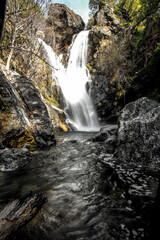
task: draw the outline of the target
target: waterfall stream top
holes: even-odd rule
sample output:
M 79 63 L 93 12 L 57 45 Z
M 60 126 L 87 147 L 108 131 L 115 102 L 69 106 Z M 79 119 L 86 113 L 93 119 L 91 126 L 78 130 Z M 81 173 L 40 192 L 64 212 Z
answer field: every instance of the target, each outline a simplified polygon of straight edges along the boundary
M 55 69 L 52 69 L 53 71 L 52 75 L 54 84 L 54 80 L 58 86 L 59 85 L 62 91 L 66 106 L 67 119 L 74 128 L 79 131 L 99 131 L 100 127 L 95 109 L 90 95 L 87 90 L 86 84 L 91 81 L 91 78 L 88 70 L 86 66 L 87 53 L 88 49 L 88 39 L 89 31 L 81 31 L 73 40 L 71 47 L 69 49 L 68 54 L 69 56 L 68 65 L 66 69 L 62 63 L 62 55 L 58 56 L 55 53 L 52 48 L 45 43 L 41 40 L 39 40 L 43 45 L 47 53 L 50 63 Z

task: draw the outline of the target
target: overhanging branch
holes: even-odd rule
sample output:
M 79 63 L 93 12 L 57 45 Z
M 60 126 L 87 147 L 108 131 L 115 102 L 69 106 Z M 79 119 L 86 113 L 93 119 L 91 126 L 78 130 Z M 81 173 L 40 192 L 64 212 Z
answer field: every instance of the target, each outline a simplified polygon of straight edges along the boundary
M 53 69 L 55 70 L 59 70 L 58 69 L 54 67 L 43 58 L 39 55 L 30 50 L 27 50 L 23 48 L 19 47 L 5 46 L 1 46 L 0 49 L 3 49 L 1 50 L 6 49 L 13 49 L 24 52 L 32 54 L 43 61 L 45 63 Z

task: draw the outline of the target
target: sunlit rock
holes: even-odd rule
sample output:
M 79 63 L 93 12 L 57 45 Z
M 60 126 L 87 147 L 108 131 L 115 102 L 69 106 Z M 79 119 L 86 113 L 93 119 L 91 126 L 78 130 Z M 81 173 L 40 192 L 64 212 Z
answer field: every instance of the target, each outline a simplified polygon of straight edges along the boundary
M 55 145 L 55 141 L 52 123 L 49 117 L 47 109 L 40 96 L 39 92 L 30 79 L 22 77 L 16 73 L 10 71 L 6 71 L 5 67 L 1 63 L 0 90 L 0 124 L 1 146 L 3 149 L 3 146 L 11 148 L 20 148 L 24 146 L 32 150 L 38 147 L 45 147 Z
M 65 51 L 71 43 L 73 35 L 79 32 L 84 29 L 84 23 L 81 17 L 80 16 L 76 14 L 66 6 L 63 4 L 56 4 L 54 3 L 50 5 L 46 22 L 46 28 L 44 41 L 48 44 L 53 47 L 54 51 L 58 54 Z

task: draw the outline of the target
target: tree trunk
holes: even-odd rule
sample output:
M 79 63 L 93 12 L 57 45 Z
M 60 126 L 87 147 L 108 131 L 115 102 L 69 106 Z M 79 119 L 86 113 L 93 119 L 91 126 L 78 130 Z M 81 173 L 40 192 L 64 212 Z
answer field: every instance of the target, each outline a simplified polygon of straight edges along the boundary
M 16 31 L 17 29 L 15 24 L 15 26 L 13 35 L 11 49 L 7 60 L 6 69 L 9 70 L 10 68 L 10 64 L 12 57 L 14 49 L 15 42 L 16 36 Z

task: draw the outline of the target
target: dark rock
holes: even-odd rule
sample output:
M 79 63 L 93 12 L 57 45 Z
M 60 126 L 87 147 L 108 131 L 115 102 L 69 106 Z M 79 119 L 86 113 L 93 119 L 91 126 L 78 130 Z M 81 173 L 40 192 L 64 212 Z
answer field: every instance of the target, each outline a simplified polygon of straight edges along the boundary
M 117 134 L 118 126 L 116 125 L 107 125 L 103 127 L 102 127 L 100 131 L 101 132 L 97 134 L 93 139 L 94 142 L 103 142 L 107 141 L 110 137 L 118 135 Z
M 100 131 L 92 140 L 94 142 L 105 142 L 105 146 L 106 146 L 108 154 L 109 153 L 113 153 L 115 150 L 117 142 L 117 132 L 118 128 L 117 125 L 107 125 L 103 127 L 102 127 Z
M 46 26 L 45 35 L 44 41 L 48 44 L 53 47 L 54 51 L 59 54 L 60 52 L 64 52 L 68 47 L 71 43 L 73 35 L 80 32 L 80 31 L 84 29 L 84 23 L 80 16 L 75 14 L 75 13 L 66 6 L 63 4 L 60 4 L 54 3 L 50 5 L 46 22 Z
M 0 170 L 3 171 L 10 171 L 17 170 L 17 169 L 25 166 L 28 162 L 30 158 L 30 154 L 28 149 L 27 148 L 15 149 L 17 148 L 14 148 L 10 149 L 6 149 L 0 150 Z
M 155 166 L 159 162 L 160 158 L 160 117 L 160 104 L 155 101 L 149 99 L 145 97 L 146 98 L 141 98 L 134 102 L 127 104 L 124 109 L 123 109 L 119 118 L 118 139 L 118 146 L 116 152 L 116 156 L 118 160 L 130 162 L 132 161 L 148 164 L 151 166 Z

